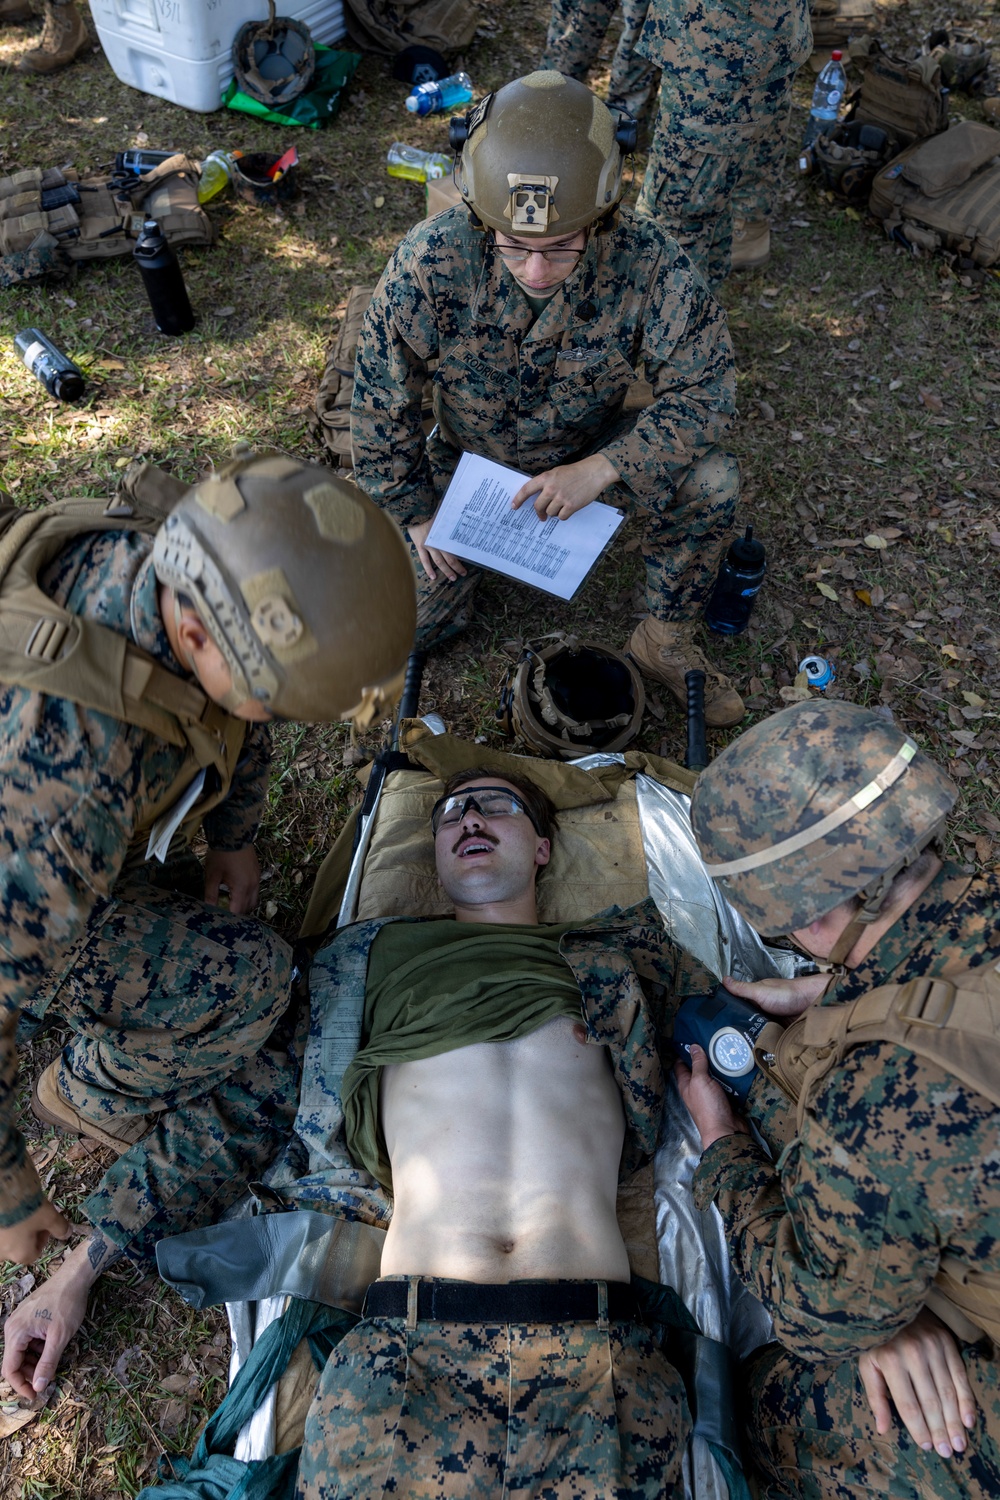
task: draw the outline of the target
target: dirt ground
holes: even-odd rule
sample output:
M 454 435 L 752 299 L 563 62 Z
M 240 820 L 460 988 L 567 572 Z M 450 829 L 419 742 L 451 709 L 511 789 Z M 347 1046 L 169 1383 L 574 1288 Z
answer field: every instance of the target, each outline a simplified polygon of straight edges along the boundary
M 1000 558 L 1000 335 L 998 278 L 888 243 L 877 224 L 789 172 L 782 186 L 769 267 L 730 279 L 723 291 L 738 360 L 739 417 L 732 438 L 745 476 L 738 525 L 752 524 L 767 546 L 768 574 L 748 632 L 735 640 L 712 636 L 707 649 L 745 692 L 749 722 L 782 706 L 804 655 L 819 651 L 836 666 L 831 694 L 876 707 L 901 722 L 961 783 L 950 852 L 969 867 L 993 868 L 1000 857 L 998 562 Z M 28 79 L 11 68 L 38 28 L 9 26 L 0 31 L 0 175 L 37 164 L 95 170 L 128 146 L 179 147 L 200 158 L 214 147 L 300 151 L 301 199 L 275 212 L 222 196 L 208 205 L 219 243 L 183 254 L 184 273 L 199 323 L 183 340 L 159 336 L 130 258 L 88 264 L 69 280 L 7 291 L 0 306 L 0 486 L 28 506 L 64 493 L 106 494 L 132 456 L 143 455 L 192 481 L 241 439 L 321 459 L 308 427 L 315 390 L 351 286 L 375 281 L 396 242 L 423 213 L 423 189 L 385 176 L 384 155 L 394 138 L 445 150 L 446 124 L 406 116 L 404 91 L 383 60 L 364 56 L 340 115 L 322 132 L 287 131 L 226 112 L 199 116 L 130 89 L 115 78 L 99 48 L 51 79 Z M 0 1408 L 0 1494 L 32 1500 L 112 1500 L 150 1483 L 161 1451 L 184 1451 L 224 1389 L 229 1342 L 221 1313 L 193 1314 L 151 1276 L 119 1266 L 103 1279 L 45 1410 L 14 1432 L 8 1407 Z M 440 712 L 454 732 L 500 747 L 495 711 L 501 674 L 524 640 L 561 626 L 622 646 L 642 610 L 638 536 L 629 529 L 569 606 L 494 580 L 484 584 L 474 627 L 428 662 L 420 709 Z M 358 794 L 355 769 L 386 728 L 353 748 L 345 728 L 278 727 L 275 779 L 260 849 L 266 877 L 261 912 L 287 933 L 295 932 L 315 869 Z M 548 7 L 540 0 L 480 0 L 481 28 L 460 64 L 482 93 L 534 67 L 542 49 Z M 88 373 L 88 396 L 72 408 L 50 400 L 13 355 L 12 334 L 30 324 L 47 331 Z M 108 1163 L 100 1149 L 42 1132 L 23 1111 L 31 1150 L 48 1190 L 71 1209 Z M 669 697 L 652 691 L 639 746 L 682 759 L 684 716 Z M 891 46 L 915 44 L 940 18 L 929 4 L 882 5 L 881 32 Z M 6 1268 L 0 1295 L 8 1312 L 46 1270 Z M 948 19 L 986 36 L 995 22 L 986 8 L 960 3 Z M 22 1080 L 54 1056 L 61 1039 L 47 1032 L 22 1060 Z M 797 82 L 792 147 L 803 131 L 813 77 L 806 69 Z M 982 118 L 979 101 L 953 94 L 953 115 Z M 593 82 L 604 84 L 613 33 Z M 733 731 L 709 735 L 716 751 Z

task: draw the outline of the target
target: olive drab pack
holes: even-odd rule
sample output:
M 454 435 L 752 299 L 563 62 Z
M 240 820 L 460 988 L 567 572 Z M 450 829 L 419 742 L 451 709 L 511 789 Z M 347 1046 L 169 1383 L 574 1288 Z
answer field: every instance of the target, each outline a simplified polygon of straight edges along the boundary
M 114 257 L 130 253 L 146 219 L 155 218 L 171 246 L 208 245 L 215 239 L 211 222 L 197 200 L 198 171 L 191 159 L 178 152 L 141 177 L 129 175 L 80 178 L 73 169 L 27 169 L 0 180 L 0 287 L 31 280 L 83 260 Z
M 890 56 L 875 38 L 866 36 L 852 41 L 849 48 L 850 60 L 862 71 L 862 84 L 852 119 L 879 126 L 893 134 L 903 147 L 946 130 L 948 122 L 948 102 L 938 59 L 930 55 L 906 61 Z
M 829 189 L 849 204 L 856 206 L 866 205 L 875 176 L 890 160 L 898 149 L 889 133 L 877 126 L 855 121 L 838 125 L 827 135 L 822 133 L 810 147 L 815 168 Z
M 128 492 L 109 502 L 89 497 L 71 498 L 30 511 L 5 501 L 0 504 L 0 679 L 2 683 L 59 697 L 142 729 L 187 752 L 176 780 L 139 826 L 128 858 L 141 857 L 150 828 L 182 798 L 201 771 L 210 772 L 205 792 L 179 826 L 180 842 L 190 839 L 204 815 L 226 797 L 248 726 L 213 703 L 197 684 L 175 674 L 124 636 L 92 619 L 69 613 L 43 592 L 37 578 L 60 551 L 81 535 L 121 529 L 153 535 L 187 486 L 149 465 L 140 465 L 129 481 Z
M 882 221 L 887 235 L 924 250 L 954 251 L 985 267 L 1000 264 L 1000 167 L 995 160 L 1000 152 L 1000 131 L 974 121 L 962 121 L 942 134 L 906 149 L 874 177 L 869 202 L 870 213 Z
M 920 977 L 901 984 L 887 984 L 845 1004 L 814 1005 L 786 1028 L 770 1021 L 757 1037 L 754 1049 L 758 1064 L 796 1106 L 799 1132 L 827 1076 L 853 1048 L 876 1042 L 890 1042 L 933 1064 L 971 1090 L 1000 1108 L 1000 965 L 986 964 L 941 978 Z M 1000 1343 L 1000 1272 L 976 1269 L 945 1254 L 936 1278 L 933 1307 L 961 1338 L 974 1337 L 979 1329 Z
M 343 10 L 348 35 L 360 50 L 392 57 L 405 48 L 419 44 L 447 55 L 463 50 L 473 41 L 479 22 L 479 13 L 470 0 L 348 0 Z

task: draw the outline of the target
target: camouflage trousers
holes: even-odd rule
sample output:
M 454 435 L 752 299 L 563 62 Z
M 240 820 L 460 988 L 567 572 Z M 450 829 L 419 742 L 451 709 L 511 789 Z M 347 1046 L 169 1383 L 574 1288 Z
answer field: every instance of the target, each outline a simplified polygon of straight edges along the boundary
M 949 1459 L 920 1449 L 897 1418 L 891 1432 L 880 1438 L 858 1375 L 857 1360 L 814 1364 L 799 1359 L 773 1344 L 752 1358 L 748 1371 L 748 1436 L 754 1464 L 766 1481 L 761 1487 L 762 1500 L 871 1500 L 871 1496 L 890 1496 L 900 1500 L 994 1500 L 1000 1493 L 1000 1362 L 980 1346 L 965 1346 L 962 1357 L 978 1404 L 978 1421 L 964 1452 Z
M 732 150 L 707 150 L 704 142 L 686 135 L 671 118 L 670 107 L 663 103 L 664 86 L 661 82 L 661 100 L 636 212 L 651 218 L 676 239 L 714 290 L 729 275 L 734 214 L 755 223 L 772 217 L 784 173 L 788 122 L 790 118 L 792 75 L 787 76 L 787 85 L 760 133 L 752 140 Z
M 388 1494 L 412 1500 L 510 1500 L 544 1496 L 546 1500 L 656 1500 L 682 1491 L 681 1462 L 690 1423 L 681 1379 L 642 1326 L 626 1324 L 501 1325 L 421 1322 L 408 1331 L 404 1318 L 367 1320 L 348 1332 L 329 1358 L 307 1420 L 299 1470 L 297 1500 L 375 1500 Z
M 60 1055 L 59 1088 L 86 1116 L 109 1125 L 138 1114 L 153 1116 L 152 1131 L 117 1160 L 82 1206 L 86 1217 L 111 1241 L 136 1259 L 152 1257 L 157 1238 L 213 1221 L 272 1160 L 290 1133 L 296 1107 L 298 1072 L 282 1022 L 289 1005 L 292 951 L 268 925 L 133 877 L 91 922 L 87 934 L 46 986 L 41 1009 L 58 1012 L 77 1033 Z
M 696 618 L 710 595 L 731 530 L 740 488 L 739 462 L 731 455 L 716 447 L 681 474 L 670 508 L 655 513 L 613 489 L 601 497 L 612 504 L 632 504 L 643 517 L 642 551 L 646 572 L 646 609 L 658 618 L 682 621 Z M 417 575 L 417 645 L 424 649 L 440 644 L 466 628 L 472 619 L 475 591 L 483 570 L 465 562 L 466 574 L 452 583 L 441 576 L 429 579 L 411 543 L 411 550 Z
M 594 64 L 613 16 L 618 6 L 618 0 L 553 0 L 544 55 L 539 65 L 542 69 L 552 69 L 585 82 L 589 70 Z M 650 0 L 620 0 L 622 29 L 612 61 L 608 90 L 608 105 L 624 109 L 641 125 L 649 123 L 659 80 L 659 69 L 636 52 L 635 48 L 646 20 Z

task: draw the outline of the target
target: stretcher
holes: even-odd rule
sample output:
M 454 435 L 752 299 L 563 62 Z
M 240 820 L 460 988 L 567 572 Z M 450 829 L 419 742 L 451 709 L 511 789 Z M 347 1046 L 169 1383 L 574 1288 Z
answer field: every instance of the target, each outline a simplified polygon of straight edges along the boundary
M 638 752 L 588 758 L 571 764 L 496 754 L 447 735 L 434 717 L 404 724 L 399 746 L 415 769 L 390 770 L 366 805 L 364 817 L 345 828 L 318 875 L 302 931 L 316 947 L 310 978 L 314 996 L 323 990 L 323 933 L 352 921 L 377 916 L 446 914 L 451 910 L 435 876 L 428 816 L 446 775 L 481 763 L 529 775 L 543 786 L 557 807 L 559 828 L 550 862 L 537 883 L 540 921 L 581 922 L 612 905 L 627 907 L 652 896 L 672 939 L 713 975 L 751 979 L 796 973 L 796 955 L 768 947 L 721 897 L 705 872 L 691 831 L 688 809 L 694 775 L 671 762 Z M 619 1218 L 634 1273 L 675 1289 L 695 1326 L 691 1376 L 699 1409 L 685 1462 L 685 1489 L 690 1500 L 724 1500 L 729 1490 L 714 1453 L 736 1446 L 731 1404 L 726 1394 L 726 1349 L 737 1362 L 770 1337 L 770 1318 L 731 1272 L 720 1216 L 714 1206 L 704 1213 L 695 1206 L 690 1184 L 700 1156 L 700 1139 L 670 1077 L 659 1142 L 653 1161 L 619 1198 Z M 256 1344 L 289 1304 L 288 1292 L 333 1300 L 316 1287 L 342 1272 L 336 1220 L 308 1211 L 319 1190 L 301 1141 L 294 1142 L 259 1194 L 297 1203 L 307 1213 L 275 1215 L 286 1235 L 284 1252 L 264 1255 L 265 1266 L 251 1277 L 254 1292 L 276 1292 L 227 1304 L 233 1342 L 231 1378 L 246 1365 Z M 235 1439 L 234 1458 L 252 1466 L 301 1442 L 302 1424 L 318 1375 L 302 1344 L 284 1376 L 269 1387 Z M 363 1283 L 377 1275 L 379 1230 L 371 1230 L 372 1241 L 360 1250 Z M 308 1059 L 298 1125 L 307 1143 Z M 167 1278 L 191 1300 L 190 1290 L 176 1274 Z M 298 1237 L 291 1251 L 286 1233 L 291 1227 Z

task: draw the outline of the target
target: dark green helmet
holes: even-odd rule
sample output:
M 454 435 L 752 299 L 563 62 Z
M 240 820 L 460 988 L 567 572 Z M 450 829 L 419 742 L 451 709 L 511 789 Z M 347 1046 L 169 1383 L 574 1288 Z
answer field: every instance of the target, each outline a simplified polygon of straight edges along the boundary
M 729 902 L 763 935 L 774 936 L 800 930 L 852 897 L 877 900 L 894 876 L 939 834 L 958 794 L 955 785 L 900 729 L 875 712 L 840 700 L 817 700 L 788 707 L 750 728 L 722 752 L 700 775 L 692 798 L 691 819 L 705 866 Z
M 225 659 L 234 682 L 222 706 L 231 710 L 252 697 L 280 717 L 307 722 L 354 720 L 364 725 L 389 710 L 401 691 L 403 673 L 416 628 L 415 580 L 408 549 L 396 524 L 354 485 L 329 469 L 280 456 L 235 460 L 196 486 L 178 502 L 155 537 L 153 563 L 158 580 L 190 600 Z
M 516 237 L 572 235 L 612 212 L 622 191 L 623 150 L 619 142 L 619 120 L 584 84 L 553 71 L 537 71 L 506 85 L 480 102 L 466 117 L 464 142 L 455 177 L 463 198 L 485 226 Z

